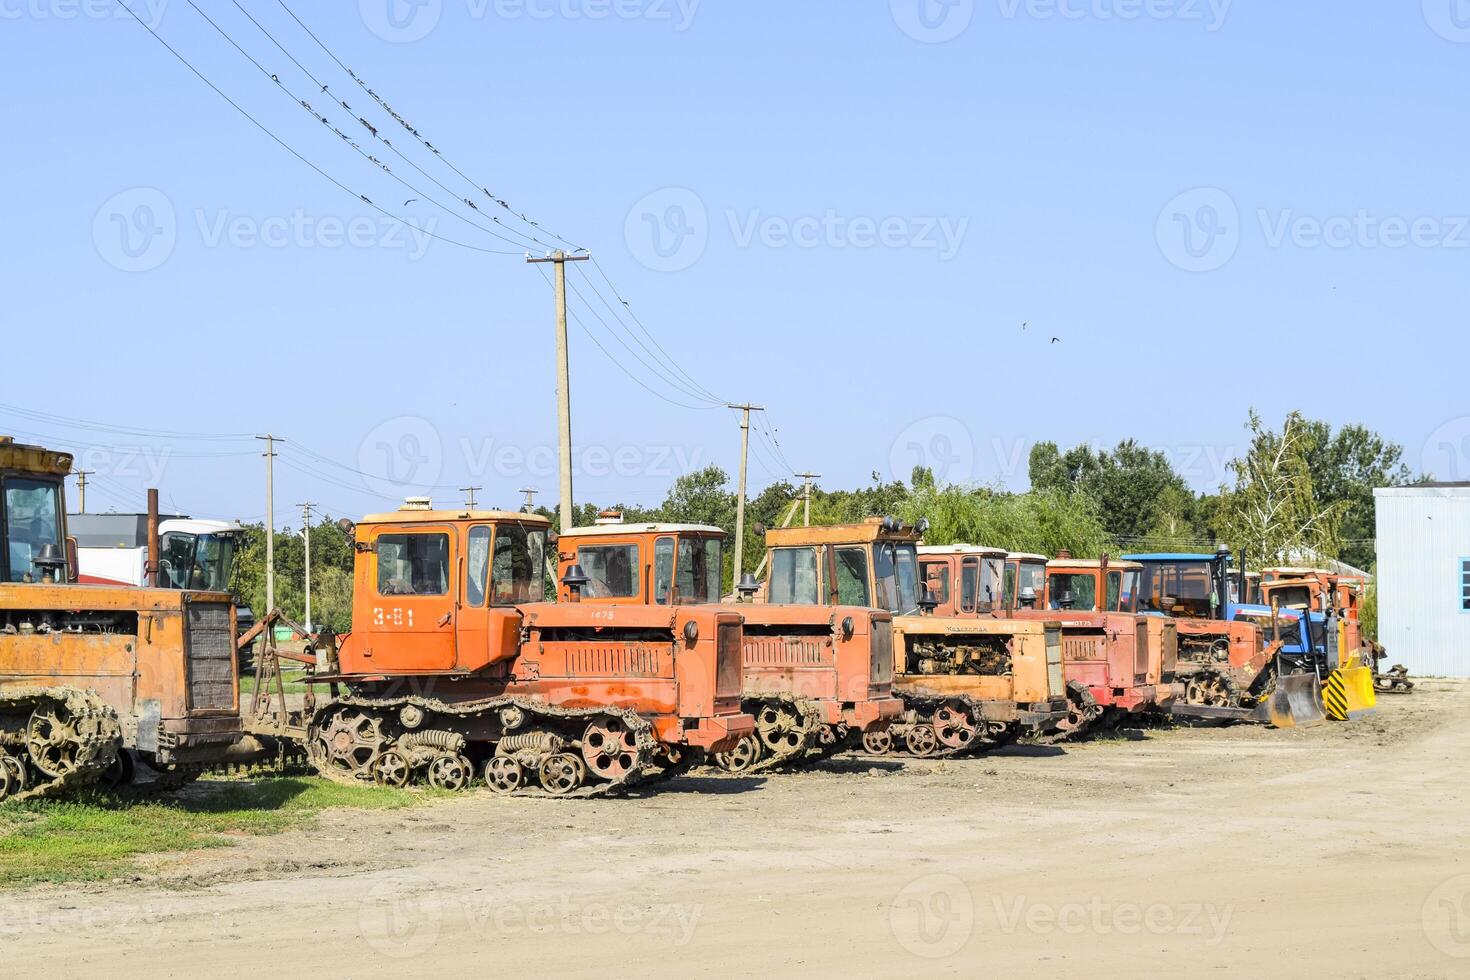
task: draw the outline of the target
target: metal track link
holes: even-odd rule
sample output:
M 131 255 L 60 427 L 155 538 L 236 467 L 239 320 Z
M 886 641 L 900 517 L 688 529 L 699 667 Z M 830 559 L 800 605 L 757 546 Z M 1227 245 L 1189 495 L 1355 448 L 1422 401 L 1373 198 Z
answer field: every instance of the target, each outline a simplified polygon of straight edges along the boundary
M 0 718 L 23 719 L 22 728 L 0 727 L 0 765 L 8 771 L 0 780 L 5 786 L 0 801 L 12 803 L 33 799 L 55 799 L 93 783 L 112 767 L 122 746 L 121 726 L 116 712 L 92 691 L 65 687 L 7 689 L 0 693 Z

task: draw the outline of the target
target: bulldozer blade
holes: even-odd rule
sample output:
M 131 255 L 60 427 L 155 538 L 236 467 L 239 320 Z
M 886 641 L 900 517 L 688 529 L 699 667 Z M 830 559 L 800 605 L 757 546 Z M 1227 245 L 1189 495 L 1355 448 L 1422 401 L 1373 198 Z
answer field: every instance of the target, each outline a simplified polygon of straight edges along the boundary
M 1297 673 L 1278 678 L 1275 689 L 1259 708 L 1261 720 L 1277 728 L 1307 727 L 1323 723 L 1326 719 L 1320 683 L 1316 675 L 1311 673 Z
M 1376 712 L 1376 699 L 1371 668 L 1358 666 L 1337 669 L 1332 671 L 1322 689 L 1322 697 L 1327 718 L 1338 721 L 1354 720 Z

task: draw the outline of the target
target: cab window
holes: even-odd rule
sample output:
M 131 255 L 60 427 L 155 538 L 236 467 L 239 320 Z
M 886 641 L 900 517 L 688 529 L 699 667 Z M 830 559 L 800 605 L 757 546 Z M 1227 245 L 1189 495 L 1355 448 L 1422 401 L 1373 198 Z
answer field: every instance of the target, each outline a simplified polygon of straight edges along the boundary
M 545 563 L 546 534 L 543 530 L 531 530 L 519 525 L 501 525 L 495 535 L 491 575 L 491 604 L 495 606 L 507 606 L 542 600 Z
M 838 604 L 846 605 L 869 606 L 867 549 L 860 547 L 836 548 L 835 555 L 837 598 Z
M 1049 608 L 1054 610 L 1069 609 L 1083 611 L 1092 611 L 1096 609 L 1096 582 L 1091 574 L 1075 574 L 1059 573 L 1049 576 L 1047 593 Z
M 673 585 L 674 565 L 674 539 L 670 537 L 661 537 L 656 540 L 654 547 L 654 566 L 653 571 L 654 599 L 657 604 L 669 604 Z
M 59 550 L 63 544 L 60 533 L 60 495 L 57 483 L 16 477 L 5 480 L 4 499 L 5 524 L 8 535 L 8 564 L 10 581 L 40 580 L 44 572 L 33 563 L 45 545 L 55 545 Z
M 489 560 L 491 533 L 491 528 L 487 526 L 472 527 L 468 535 L 467 557 L 467 574 L 465 586 L 465 600 L 468 607 L 477 608 L 484 605 L 489 572 Z
M 976 608 L 976 602 L 979 574 L 979 564 L 976 558 L 965 558 L 962 563 L 960 582 L 960 611 L 964 613 L 973 613 Z
M 949 602 L 949 567 L 948 562 L 922 562 L 921 569 L 924 581 L 935 602 L 942 606 Z
M 721 597 L 720 588 L 723 575 L 721 541 L 713 538 L 683 538 L 679 541 L 677 597 L 680 602 L 699 602 L 718 603 Z
M 448 594 L 449 562 L 449 539 L 446 533 L 382 534 L 377 541 L 378 593 L 384 596 L 442 596 Z
M 1118 571 L 1111 571 L 1107 574 L 1106 587 L 1106 611 L 1116 612 L 1120 610 L 1122 583 L 1122 573 Z
M 770 602 L 783 604 L 819 604 L 817 572 L 817 560 L 815 550 L 810 548 L 785 548 L 774 550 L 772 554 L 770 580 Z

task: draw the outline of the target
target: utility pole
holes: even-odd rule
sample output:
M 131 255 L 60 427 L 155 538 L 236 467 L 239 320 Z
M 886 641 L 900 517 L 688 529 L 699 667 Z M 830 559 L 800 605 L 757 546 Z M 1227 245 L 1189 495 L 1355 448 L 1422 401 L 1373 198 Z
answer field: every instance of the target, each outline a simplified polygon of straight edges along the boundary
M 565 263 L 571 261 L 587 261 L 591 254 L 569 255 L 559 249 L 544 257 L 526 256 L 529 264 L 555 263 L 555 294 L 557 329 L 556 337 L 558 420 L 560 463 L 560 530 L 564 534 L 572 529 L 573 499 L 571 450 L 571 417 L 570 412 Z
M 305 568 L 305 627 L 308 634 L 312 632 L 311 595 L 311 548 L 310 544 L 311 516 L 312 509 L 316 506 L 313 502 L 298 504 L 303 510 L 303 534 L 305 550 L 304 564 Z
M 810 508 L 812 492 L 812 481 L 820 478 L 821 474 L 807 473 L 794 474 L 804 480 L 803 503 L 804 501 L 804 526 L 810 526 Z
M 273 460 L 277 454 L 274 450 L 275 442 L 286 442 L 279 437 L 268 434 L 254 437 L 267 443 L 264 455 L 266 462 L 266 581 L 267 615 L 275 610 L 274 573 L 274 526 L 273 503 Z
M 459 490 L 467 494 L 466 508 L 471 511 L 476 509 L 477 502 L 476 493 L 485 488 L 476 486 L 465 487 Z
M 750 415 L 751 411 L 765 411 L 762 407 L 746 404 L 729 404 L 728 408 L 742 410 L 741 433 L 741 454 L 739 468 L 733 580 L 736 586 L 740 581 L 743 569 L 743 541 L 747 477 L 747 464 L 749 441 Z
M 94 471 L 79 470 L 74 474 L 78 477 L 79 485 L 79 513 L 86 514 L 86 496 L 87 476 L 94 475 Z
M 527 513 L 534 513 L 534 497 L 540 491 L 535 488 L 520 488 L 517 492 L 522 493 L 524 497 L 523 511 Z

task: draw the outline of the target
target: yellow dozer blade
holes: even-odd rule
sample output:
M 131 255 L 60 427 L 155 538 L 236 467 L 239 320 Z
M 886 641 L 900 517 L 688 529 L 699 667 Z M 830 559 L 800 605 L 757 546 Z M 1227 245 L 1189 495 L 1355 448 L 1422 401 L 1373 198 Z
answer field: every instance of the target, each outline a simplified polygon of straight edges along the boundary
M 1258 709 L 1259 719 L 1277 728 L 1307 727 L 1323 723 L 1326 719 L 1321 686 L 1315 673 L 1297 673 L 1277 678 L 1274 690 L 1263 702 Z
M 1371 668 L 1359 665 L 1341 667 L 1331 672 L 1322 687 L 1322 698 L 1327 717 L 1336 721 L 1354 720 L 1376 712 L 1376 699 Z

